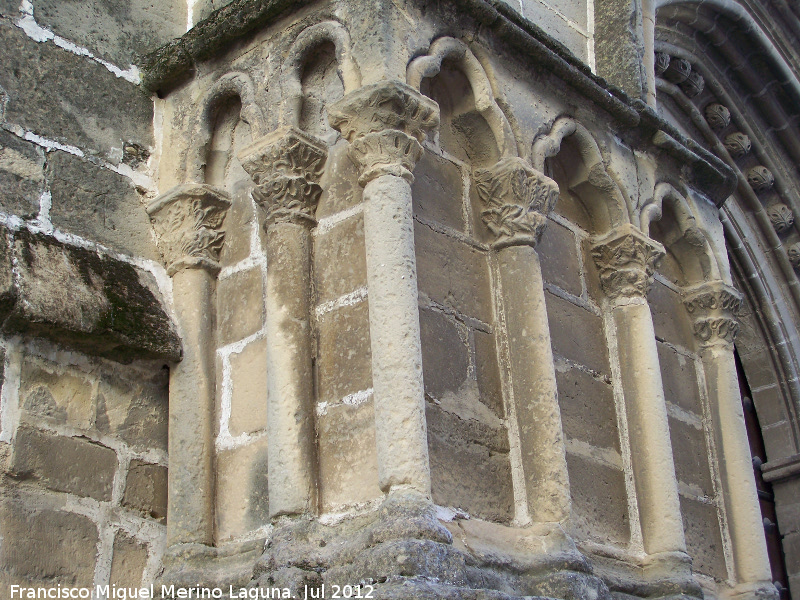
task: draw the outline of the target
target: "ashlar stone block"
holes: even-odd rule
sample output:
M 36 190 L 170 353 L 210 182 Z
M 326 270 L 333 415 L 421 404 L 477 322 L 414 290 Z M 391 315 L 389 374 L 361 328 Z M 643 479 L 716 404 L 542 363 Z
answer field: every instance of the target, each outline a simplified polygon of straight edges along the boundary
M 617 544 L 627 543 L 630 533 L 627 505 L 627 495 L 623 471 L 568 452 L 567 462 L 573 505 L 573 520 L 575 528 L 583 535 L 602 542 Z
M 323 315 L 318 322 L 319 351 L 318 356 L 318 374 L 319 398 L 321 402 L 336 403 L 346 396 L 372 387 L 372 374 L 369 320 L 369 305 L 367 299 L 350 306 L 345 306 L 331 311 Z
M 726 568 L 717 510 L 714 506 L 690 499 L 681 496 L 680 502 L 688 553 L 693 557 L 693 569 L 697 572 L 710 576 L 722 578 L 726 576 Z
M 237 436 L 243 433 L 253 433 L 266 430 L 267 426 L 267 381 L 266 356 L 268 339 L 259 339 L 250 343 L 239 353 L 234 353 L 230 355 L 231 373 L 231 412 L 229 424 L 230 431 L 233 436 Z
M 615 404 L 612 386 L 607 382 L 578 369 L 573 368 L 564 370 L 557 368 L 556 373 L 559 403 L 564 433 L 568 438 L 580 440 L 596 447 L 611 449 L 620 452 L 620 447 Z
M 366 286 L 367 282 L 363 217 L 357 214 L 336 225 L 330 230 L 315 237 L 314 269 L 317 297 L 319 304 L 331 301 Z
M 138 588 L 142 585 L 142 576 L 148 560 L 148 546 L 120 529 L 115 536 L 113 548 L 113 553 L 109 583 L 112 587 L 133 589 Z
M 546 303 L 553 349 L 555 353 L 600 373 L 609 374 L 608 353 L 602 319 L 587 310 L 553 294 L 546 293 Z
M 166 521 L 167 509 L 167 468 L 160 465 L 148 463 L 138 459 L 133 459 L 129 465 L 125 490 L 122 502 L 123 506 L 161 522 Z
M 59 423 L 67 424 L 85 430 L 94 425 L 94 381 L 88 375 L 68 370 L 62 373 L 55 372 L 54 365 L 48 365 L 41 360 L 26 355 L 22 363 L 20 398 L 22 409 L 32 417 L 45 417 Z
M 218 335 L 220 345 L 226 345 L 243 339 L 259 331 L 264 326 L 264 303 L 263 278 L 261 269 L 257 267 L 235 273 L 219 281 L 217 290 L 218 306 Z
M 3 211 L 26 218 L 35 217 L 39 210 L 40 197 L 44 188 L 44 167 L 45 161 L 44 152 L 41 148 L 14 135 L 4 130 L 0 130 L 0 188 L 2 192 L 0 196 L 0 206 Z
M 217 538 L 222 541 L 241 536 L 269 523 L 269 491 L 267 438 L 262 438 L 247 445 L 218 453 L 216 463 L 216 502 Z
M 415 215 L 420 217 L 460 231 L 464 231 L 464 218 L 463 211 L 464 207 L 462 174 L 460 169 L 452 162 L 425 149 L 414 170 L 415 181 L 412 185 L 413 210 Z

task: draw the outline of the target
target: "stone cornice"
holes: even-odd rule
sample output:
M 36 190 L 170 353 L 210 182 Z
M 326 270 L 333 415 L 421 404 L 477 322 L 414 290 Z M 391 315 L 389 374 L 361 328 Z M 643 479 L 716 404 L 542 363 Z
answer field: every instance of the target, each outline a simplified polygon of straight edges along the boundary
M 254 197 L 267 212 L 266 226 L 277 221 L 295 222 L 312 226 L 315 222 L 315 212 L 322 190 L 319 184 L 327 157 L 327 148 L 322 142 L 295 128 L 279 129 L 239 152 L 239 158 L 244 168 L 255 182 Z

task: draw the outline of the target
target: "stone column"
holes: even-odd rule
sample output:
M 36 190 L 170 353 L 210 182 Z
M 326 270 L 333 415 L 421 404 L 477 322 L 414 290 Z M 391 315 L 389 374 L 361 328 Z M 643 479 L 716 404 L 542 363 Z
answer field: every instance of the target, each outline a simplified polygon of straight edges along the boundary
M 528 514 L 536 522 L 558 522 L 570 517 L 570 495 L 565 450 L 541 268 L 535 247 L 547 224 L 547 216 L 560 195 L 557 183 L 531 167 L 521 157 L 503 159 L 489 169 L 478 169 L 475 173 L 476 190 L 484 206 L 482 217 L 493 237 L 492 247 L 496 252 L 511 364 L 512 391 L 518 423 Z
M 742 296 L 737 290 L 720 281 L 712 281 L 686 290 L 684 303 L 693 320 L 693 327 L 703 364 L 716 444 L 729 532 L 731 538 L 737 586 L 733 593 L 744 598 L 764 598 L 777 597 L 777 593 L 771 583 L 771 575 L 762 520 L 755 483 L 733 351 L 738 324 L 735 314 L 741 304 Z
M 601 286 L 608 299 L 615 328 L 621 380 L 629 431 L 631 458 L 645 552 L 650 556 L 661 555 L 666 559 L 671 555 L 680 563 L 685 563 L 686 550 L 666 407 L 652 317 L 646 297 L 657 262 L 665 255 L 663 246 L 649 238 L 632 225 L 625 224 L 593 243 L 592 255 L 599 272 Z
M 215 361 L 215 338 L 214 295 L 219 256 L 224 240 L 223 224 L 230 202 L 225 194 L 205 184 L 187 184 L 176 187 L 154 201 L 147 209 L 156 231 L 160 251 L 164 258 L 168 274 L 172 277 L 174 306 L 183 344 L 183 359 L 171 369 L 169 387 L 168 448 L 169 452 L 167 546 L 189 543 L 212 545 L 214 532 L 213 500 L 214 496 L 213 458 L 214 452 Z
M 269 464 L 269 509 L 272 517 L 313 513 L 317 508 L 316 457 L 311 307 L 311 270 L 312 248 L 311 230 L 316 224 L 315 213 L 321 190 L 319 182 L 327 156 L 327 147 L 320 141 L 294 128 L 276 131 L 241 151 L 240 160 L 257 185 L 252 194 L 265 210 L 267 271 L 266 310 L 268 387 L 267 392 L 267 425 Z
M 421 144 L 427 132 L 438 124 L 438 105 L 412 88 L 398 81 L 384 81 L 363 87 L 349 94 L 328 109 L 329 121 L 350 143 L 349 154 L 360 170 L 359 182 L 364 188 L 364 216 L 377 454 L 380 487 L 386 493 L 411 489 L 429 498 L 431 493 L 421 356 L 417 278 L 412 213 L 411 185 L 413 169 L 422 152 Z

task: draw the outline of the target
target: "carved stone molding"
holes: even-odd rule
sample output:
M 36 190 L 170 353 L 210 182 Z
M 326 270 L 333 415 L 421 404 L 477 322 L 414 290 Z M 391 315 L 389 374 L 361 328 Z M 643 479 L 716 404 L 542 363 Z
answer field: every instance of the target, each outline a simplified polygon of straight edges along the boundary
M 791 208 L 784 204 L 775 204 L 767 209 L 767 214 L 773 227 L 777 233 L 782 233 L 788 231 L 794 223 L 794 216 Z
M 554 207 L 559 195 L 559 189 L 556 182 L 533 168 L 519 157 L 503 158 L 492 167 L 487 169 L 477 169 L 474 174 L 477 192 L 484 208 L 481 214 L 484 222 L 495 238 L 492 246 L 497 249 L 517 245 L 526 245 L 535 246 L 546 226 L 547 216 Z
M 655 55 L 655 72 L 657 76 L 662 76 L 669 66 L 671 60 L 671 56 L 669 54 L 661 52 L 657 52 Z
M 738 330 L 738 320 L 736 315 L 742 302 L 742 295 L 734 288 L 720 281 L 712 281 L 688 290 L 685 294 L 684 305 L 692 318 L 694 334 L 702 345 L 732 345 Z
M 633 225 L 627 224 L 621 226 L 604 237 L 595 241 L 591 252 L 599 273 L 602 288 L 606 295 L 613 299 L 621 297 L 645 297 L 652 283 L 657 264 L 665 254 L 663 246 L 645 235 Z
M 790 262 L 795 269 L 800 269 L 800 243 L 795 243 L 788 246 L 787 251 L 788 257 Z
M 725 137 L 724 144 L 727 151 L 735 158 L 739 158 L 750 152 L 751 148 L 751 140 L 746 134 L 739 132 L 735 132 Z
M 675 84 L 680 84 L 687 80 L 692 70 L 690 62 L 684 59 L 672 57 L 667 68 L 665 70 L 663 74 L 664 79 Z
M 413 181 L 412 171 L 422 152 L 421 144 L 428 132 L 439 124 L 439 109 L 437 104 L 411 87 L 399 81 L 389 81 L 367 85 L 347 95 L 327 109 L 330 125 L 340 132 L 350 143 L 349 154 L 360 170 L 359 184 L 365 185 L 370 181 L 383 175 L 395 175 Z
M 159 248 L 170 276 L 185 268 L 204 268 L 216 273 L 219 269 L 218 259 L 224 242 L 225 233 L 222 226 L 231 203 L 226 193 L 205 184 L 186 184 L 177 186 L 153 201 L 147 209 L 148 213 L 156 231 Z
M 722 130 L 730 124 L 731 117 L 729 109 L 721 104 L 717 103 L 712 103 L 706 107 L 705 112 L 706 120 L 713 129 L 718 130 Z
M 692 98 L 698 96 L 703 91 L 705 84 L 705 80 L 699 73 L 692 71 L 684 82 L 680 83 L 679 86 L 687 97 Z
M 758 165 L 752 168 L 747 171 L 746 177 L 749 184 L 754 191 L 763 191 L 771 188 L 774 184 L 774 176 L 766 167 Z
M 327 146 L 322 142 L 300 130 L 290 127 L 275 131 L 242 150 L 239 154 L 240 161 L 257 186 L 254 190 L 254 198 L 265 210 L 267 215 L 265 226 L 278 221 L 300 223 L 311 226 L 316 223 L 314 216 L 322 190 L 319 184 L 327 157 Z

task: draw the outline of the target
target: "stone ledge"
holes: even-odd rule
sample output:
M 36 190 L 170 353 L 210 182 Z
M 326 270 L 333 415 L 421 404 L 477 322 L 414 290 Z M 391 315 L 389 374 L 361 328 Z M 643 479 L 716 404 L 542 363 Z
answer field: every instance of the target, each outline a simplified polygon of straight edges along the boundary
M 764 480 L 771 483 L 778 482 L 785 480 L 800 478 L 800 454 L 794 454 L 794 455 L 776 460 L 770 461 L 763 465 L 761 469 Z
M 3 242 L 0 246 L 0 333 L 39 336 L 88 354 L 125 362 L 140 358 L 176 361 L 181 359 L 181 343 L 175 327 L 166 312 L 154 279 L 150 274 L 128 263 L 82 248 L 67 245 L 51 237 L 26 230 L 13 231 L 0 226 Z

